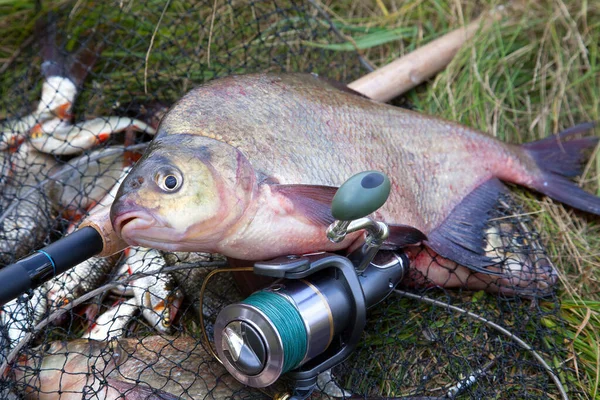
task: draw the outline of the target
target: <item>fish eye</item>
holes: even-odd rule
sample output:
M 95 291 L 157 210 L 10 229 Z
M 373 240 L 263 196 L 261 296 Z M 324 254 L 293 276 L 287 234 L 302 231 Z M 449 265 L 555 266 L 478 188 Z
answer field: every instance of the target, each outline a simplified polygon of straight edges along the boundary
M 173 175 L 168 175 L 164 180 L 165 185 L 167 188 L 172 190 L 173 189 L 177 186 L 177 178 Z
M 522 237 L 519 236 L 519 237 L 514 238 L 513 241 L 516 245 L 521 246 L 525 245 L 526 244 L 526 240 Z
M 165 192 L 174 192 L 178 190 L 181 186 L 183 182 L 183 178 L 181 174 L 176 170 L 172 168 L 162 169 L 158 171 L 155 177 L 156 184 Z

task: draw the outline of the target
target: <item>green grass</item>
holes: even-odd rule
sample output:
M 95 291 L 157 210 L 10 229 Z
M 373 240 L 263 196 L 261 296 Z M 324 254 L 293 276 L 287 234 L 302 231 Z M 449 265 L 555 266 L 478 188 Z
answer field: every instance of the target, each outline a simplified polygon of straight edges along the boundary
M 100 32 L 115 42 L 105 50 L 78 104 L 78 115 L 106 114 L 117 104 L 156 99 L 170 103 L 198 82 L 233 72 L 240 73 L 258 69 L 277 70 L 280 64 L 295 70 L 313 69 L 345 82 L 357 77 L 355 49 L 374 66 L 381 66 L 503 3 L 497 1 L 343 0 L 320 3 L 333 17 L 334 24 L 350 41 L 338 40 L 334 35 L 315 37 L 298 34 L 306 29 L 325 29 L 328 21 L 308 22 L 298 14 L 284 19 L 274 16 L 260 20 L 260 28 L 238 22 L 269 10 L 269 6 L 258 3 L 254 8 L 235 8 L 224 2 L 216 2 L 218 19 L 212 29 L 192 29 L 197 20 L 210 21 L 213 7 L 194 7 L 185 1 L 172 1 L 160 26 L 156 26 L 165 1 L 149 1 L 143 6 L 135 2 L 123 2 L 125 9 L 98 6 L 94 8 L 84 1 L 74 10 L 74 2 L 60 1 L 52 4 L 73 11 L 68 26 L 74 38 L 88 33 L 100 20 Z M 428 82 L 402 96 L 414 109 L 478 128 L 512 144 L 537 140 L 580 122 L 600 119 L 600 3 L 596 1 L 545 1 L 525 0 L 511 2 L 504 11 L 504 17 L 462 49 L 447 69 Z M 528 301 L 516 302 L 508 310 L 514 313 L 512 327 L 541 347 L 562 347 L 547 360 L 554 365 L 566 364 L 581 374 L 561 375 L 562 381 L 571 381 L 591 398 L 600 398 L 600 227 L 599 220 L 522 189 L 515 189 L 518 198 L 530 212 L 561 275 L 560 310 L 555 310 L 567 324 L 562 326 L 553 315 L 536 320 L 518 321 L 527 314 Z M 446 368 L 445 379 L 433 378 L 426 384 L 431 388 L 445 385 L 465 369 L 457 354 L 468 354 L 473 346 L 482 354 L 492 354 L 496 345 L 485 344 L 488 331 L 480 324 L 466 325 L 465 319 L 436 311 L 432 307 L 404 299 L 381 314 L 375 313 L 376 328 L 367 333 L 362 349 L 395 349 L 399 356 L 425 361 L 417 367 L 420 373 Z M 14 96 L 15 86 L 26 95 L 0 103 L 0 118 L 35 101 L 39 91 L 38 66 L 32 68 L 26 57 L 36 11 L 31 0 L 0 0 L 0 97 Z M 368 390 L 373 386 L 372 376 L 379 378 L 378 387 L 388 395 L 411 394 L 412 387 L 396 387 L 393 379 L 417 373 L 404 365 L 388 371 L 385 359 L 389 353 L 363 350 L 356 357 L 365 357 L 365 371 L 358 385 Z M 473 311 L 497 317 L 499 306 L 490 295 L 461 293 L 456 296 Z M 593 156 L 580 182 L 588 191 L 600 193 L 600 155 Z M 325 51 L 294 58 L 278 47 L 284 39 L 289 41 L 287 49 L 300 47 Z M 570 340 L 557 344 L 552 337 L 536 337 L 541 325 L 559 332 Z M 449 350 L 434 337 L 448 337 L 455 330 L 458 336 Z M 149 39 L 156 30 L 155 43 L 148 54 Z M 542 310 L 553 310 L 554 303 L 542 303 Z M 69 49 L 77 46 L 73 38 L 66 42 Z M 197 46 L 206 41 L 211 34 L 211 46 Z M 143 78 L 148 67 L 148 92 Z M 243 63 L 247 58 L 255 61 L 250 65 Z
M 502 20 L 477 36 L 470 45 L 462 49 L 447 69 L 426 84 L 406 94 L 406 99 L 415 109 L 478 128 L 510 143 L 521 143 L 539 139 L 581 122 L 600 119 L 600 4 L 592 2 L 522 1 L 510 3 Z M 535 216 L 535 224 L 542 234 L 549 253 L 561 274 L 561 315 L 567 322 L 565 336 L 574 342 L 563 344 L 578 359 L 555 360 L 572 366 L 585 377 L 576 383 L 592 398 L 600 398 L 599 383 L 600 364 L 598 331 L 600 327 L 599 289 L 598 285 L 600 256 L 599 227 L 597 218 L 577 212 L 527 191 L 518 189 L 518 197 Z M 375 2 L 355 8 L 354 15 L 345 16 L 343 6 L 338 3 L 334 11 L 346 22 L 379 29 L 383 27 L 392 30 L 399 26 L 418 28 L 421 37 L 430 38 L 433 32 L 439 34 L 459 25 L 461 20 L 470 21 L 482 10 L 497 6 L 500 2 L 457 3 L 408 1 L 404 2 L 385 2 L 389 15 Z M 407 42 L 371 49 L 363 54 L 376 65 L 382 65 L 426 40 Z M 600 160 L 597 156 L 592 158 L 581 181 L 587 190 L 599 193 L 597 166 Z

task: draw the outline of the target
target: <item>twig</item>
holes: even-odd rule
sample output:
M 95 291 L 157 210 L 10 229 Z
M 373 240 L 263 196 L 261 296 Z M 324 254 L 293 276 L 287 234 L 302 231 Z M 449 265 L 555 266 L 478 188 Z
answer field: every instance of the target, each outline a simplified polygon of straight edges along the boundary
M 148 62 L 150 53 L 153 46 L 154 40 L 157 33 L 158 29 L 167 10 L 170 4 L 171 0 L 167 0 L 167 2 L 164 7 L 158 22 L 155 27 L 145 59 L 144 74 L 144 93 L 148 95 L 147 86 L 147 82 Z
M 210 69 L 210 54 L 214 24 L 215 16 L 216 12 L 217 2 L 219 0 L 214 0 L 210 26 L 209 30 L 209 34 L 207 48 L 207 65 Z
M 29 46 L 33 41 L 35 37 L 33 34 L 32 36 L 28 37 L 14 53 L 3 63 L 2 67 L 0 67 L 0 74 L 4 73 L 20 54 L 24 48 Z
M 397 289 L 393 291 L 402 296 L 425 302 L 430 304 L 452 310 L 484 323 L 494 329 L 505 335 L 518 344 L 523 348 L 531 353 L 545 369 L 555 383 L 561 395 L 564 400 L 570 400 L 558 376 L 553 372 L 551 368 L 541 356 L 541 355 L 530 346 L 526 342 L 503 327 L 481 316 L 466 310 L 425 296 L 421 296 Z

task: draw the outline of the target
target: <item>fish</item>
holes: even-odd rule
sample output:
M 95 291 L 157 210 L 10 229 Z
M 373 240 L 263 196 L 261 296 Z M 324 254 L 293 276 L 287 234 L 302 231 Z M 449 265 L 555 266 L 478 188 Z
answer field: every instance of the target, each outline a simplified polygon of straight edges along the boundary
M 129 299 L 125 301 L 119 300 L 109 309 L 98 317 L 94 323 L 89 327 L 87 331 L 82 337 L 87 339 L 103 341 L 123 337 L 126 333 L 127 327 L 137 312 L 139 308 L 134 299 Z
M 139 120 L 127 117 L 111 117 L 100 117 L 73 124 L 67 121 L 60 119 L 53 119 L 37 126 L 36 128 L 32 129 L 30 141 L 31 145 L 37 150 L 44 153 L 56 155 L 70 155 L 79 154 L 84 151 L 106 142 L 110 138 L 112 134 L 121 132 L 128 129 L 131 129 L 153 135 L 155 132 L 151 126 Z
M 4 363 L 7 359 L 10 349 L 10 339 L 6 327 L 0 317 L 0 365 Z M 6 377 L 0 376 L 0 398 L 4 400 L 18 400 L 19 398 L 17 394 L 13 390 L 13 384 Z
M 114 386 L 129 385 L 126 399 L 137 399 L 146 397 L 131 397 L 137 389 L 170 399 L 268 399 L 262 392 L 246 388 L 232 377 L 204 348 L 198 340 L 187 336 L 149 336 L 142 339 L 124 338 L 111 341 L 99 341 L 80 339 L 66 342 L 58 341 L 34 349 L 31 354 L 23 354 L 11 371 L 17 387 L 21 388 L 26 399 L 56 399 L 60 390 L 60 399 L 81 399 L 83 391 L 89 395 L 96 392 L 97 399 L 106 400 L 121 399 L 119 391 L 113 390 Z
M 52 180 L 48 185 L 48 192 L 56 208 L 70 220 L 79 220 L 91 208 L 99 202 L 114 187 L 122 173 L 125 161 L 123 153 L 115 151 L 119 149 L 118 145 L 96 150 L 66 163 L 61 169 L 71 169 L 71 173 L 67 173 L 63 178 Z M 82 163 L 86 157 L 90 161 Z
M 18 163 L 25 167 L 19 167 L 15 175 L 3 189 L 0 201 L 0 268 L 17 260 L 30 253 L 34 248 L 38 248 L 48 239 L 48 235 L 56 224 L 53 206 L 44 186 L 39 184 L 56 166 L 56 161 L 53 157 L 38 153 L 26 145 L 22 145 L 19 149 L 20 157 Z
M 7 119 L 0 122 L 0 150 L 5 150 L 19 145 L 26 140 L 30 132 L 50 120 L 68 121 L 72 116 L 72 108 L 81 85 L 92 68 L 102 50 L 103 44 L 99 43 L 94 45 L 87 43 L 74 53 L 67 55 L 58 48 L 56 40 L 56 15 L 48 12 L 48 22 L 41 18 L 35 24 L 36 35 L 41 44 L 41 56 L 43 61 L 41 67 L 44 78 L 42 86 L 41 97 L 35 111 L 25 116 Z
M 24 339 L 25 335 L 33 330 L 36 325 L 47 315 L 47 300 L 45 287 L 41 286 L 12 300 L 4 305 L 0 310 L 0 320 L 2 324 L 6 329 L 9 343 L 8 349 L 14 348 L 20 341 Z
M 18 168 L 18 162 L 21 156 L 15 151 L 4 151 L 0 150 L 0 191 L 8 183 L 13 179 L 14 174 Z
M 45 283 L 47 289 L 48 307 L 52 312 L 68 304 L 104 283 L 122 255 L 121 253 L 116 253 L 107 257 L 92 257 L 86 260 L 74 267 L 64 272 Z
M 449 121 L 374 101 L 347 88 L 310 74 L 261 73 L 226 77 L 208 82 L 192 90 L 175 103 L 163 118 L 157 133 L 144 154 L 121 185 L 111 209 L 111 220 L 116 233 L 130 244 L 170 251 L 191 251 L 217 253 L 240 260 L 264 260 L 291 254 L 303 254 L 321 251 L 352 251 L 363 244 L 363 232 L 352 233 L 339 243 L 330 242 L 324 232 L 334 220 L 331 214 L 331 201 L 340 185 L 356 173 L 375 170 L 385 173 L 392 182 L 388 201 L 371 216 L 388 224 L 390 235 L 381 248 L 406 250 L 411 255 L 412 267 L 443 287 L 448 273 L 444 266 L 431 263 L 438 257 L 459 265 L 460 273 L 489 275 L 518 274 L 522 271 L 502 269 L 485 251 L 484 239 L 489 213 L 501 196 L 510 192 L 504 182 L 514 183 L 537 191 L 574 208 L 593 214 L 600 214 L 600 198 L 586 192 L 569 179 L 580 173 L 586 151 L 597 145 L 598 137 L 584 135 L 596 125 L 584 122 L 551 137 L 519 146 L 503 142 L 480 131 Z M 416 259 L 414 250 L 421 245 L 428 251 Z M 526 283 L 525 277 L 513 281 Z
M 170 333 L 172 325 L 182 303 L 184 295 L 177 285 L 170 273 L 158 273 L 140 277 L 129 283 L 135 303 L 140 309 L 143 316 L 152 327 L 163 334 Z M 156 250 L 137 247 L 130 247 L 128 256 L 125 261 L 131 275 L 138 273 L 147 273 L 153 271 L 159 271 L 167 265 L 161 253 Z

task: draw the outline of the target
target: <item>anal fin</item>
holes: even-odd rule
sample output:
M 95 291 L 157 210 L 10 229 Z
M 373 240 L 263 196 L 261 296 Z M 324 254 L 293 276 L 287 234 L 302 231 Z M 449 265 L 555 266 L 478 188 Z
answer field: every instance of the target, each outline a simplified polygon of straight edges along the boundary
M 418 245 L 427 240 L 427 236 L 417 228 L 406 225 L 400 225 L 388 224 L 389 232 L 389 236 L 382 247 L 385 249 L 395 249 L 407 246 L 413 246 Z
M 508 188 L 495 177 L 482 184 L 462 200 L 452 211 L 445 221 L 428 235 L 427 246 L 443 257 L 449 259 L 474 271 L 495 275 L 503 275 L 500 273 L 485 268 L 497 263 L 487 256 L 484 249 L 485 229 L 489 220 L 491 211 L 496 205 L 501 194 L 508 192 Z

